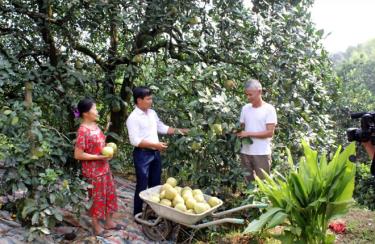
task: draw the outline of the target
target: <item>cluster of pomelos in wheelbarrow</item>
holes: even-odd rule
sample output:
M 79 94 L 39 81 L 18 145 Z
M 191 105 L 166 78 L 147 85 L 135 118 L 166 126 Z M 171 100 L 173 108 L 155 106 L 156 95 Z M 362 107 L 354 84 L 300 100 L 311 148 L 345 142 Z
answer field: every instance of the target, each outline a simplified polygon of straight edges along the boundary
M 179 211 L 191 214 L 200 214 L 222 203 L 220 199 L 216 197 L 211 197 L 205 198 L 203 192 L 199 189 L 193 189 L 189 186 L 181 187 L 177 185 L 177 181 L 174 177 L 169 177 L 164 185 L 160 189 L 159 195 L 156 193 L 150 196 L 150 201 L 166 206 L 174 208 Z

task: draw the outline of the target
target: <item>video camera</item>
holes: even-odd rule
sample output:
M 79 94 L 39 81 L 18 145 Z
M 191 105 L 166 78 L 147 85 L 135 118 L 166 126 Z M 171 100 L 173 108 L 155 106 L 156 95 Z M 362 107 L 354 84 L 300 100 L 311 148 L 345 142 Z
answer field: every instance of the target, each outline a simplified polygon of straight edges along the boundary
M 360 142 L 364 142 L 371 141 L 372 144 L 375 145 L 375 111 L 373 112 L 364 112 L 350 113 L 351 119 L 361 119 L 361 128 L 351 128 L 347 129 L 347 137 L 349 142 L 354 141 Z

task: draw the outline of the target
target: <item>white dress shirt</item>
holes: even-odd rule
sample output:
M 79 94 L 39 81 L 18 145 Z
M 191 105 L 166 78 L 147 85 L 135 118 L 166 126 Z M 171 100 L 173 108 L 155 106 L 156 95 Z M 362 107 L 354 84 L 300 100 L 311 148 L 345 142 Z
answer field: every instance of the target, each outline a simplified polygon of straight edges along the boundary
M 126 124 L 128 131 L 130 142 L 133 146 L 138 147 L 142 140 L 145 140 L 152 143 L 159 143 L 158 133 L 163 134 L 167 134 L 169 127 L 162 122 L 158 117 L 155 111 L 151 109 L 149 109 L 145 112 L 136 106 L 135 108 L 129 116 L 126 122 Z

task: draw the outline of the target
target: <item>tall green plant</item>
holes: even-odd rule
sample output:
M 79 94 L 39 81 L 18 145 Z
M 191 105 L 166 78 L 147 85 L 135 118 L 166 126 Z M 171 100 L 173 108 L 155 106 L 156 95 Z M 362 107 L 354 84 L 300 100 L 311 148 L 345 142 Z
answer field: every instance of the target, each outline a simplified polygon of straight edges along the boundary
M 285 243 L 332 243 L 334 239 L 326 233 L 329 220 L 346 213 L 353 201 L 352 198 L 354 187 L 355 165 L 349 161 L 349 157 L 355 153 L 355 143 L 350 144 L 342 153 L 340 146 L 334 155 L 332 160 L 328 163 L 324 152 L 319 158 L 317 151 L 314 151 L 304 140 L 302 144 L 304 151 L 304 155 L 301 159 L 298 166 L 294 165 L 290 152 L 288 151 L 288 161 L 292 168 L 290 172 L 285 178 L 276 172 L 274 176 L 266 175 L 265 180 L 255 179 L 258 185 L 260 190 L 267 195 L 272 204 L 267 211 L 257 220 L 252 221 L 245 230 L 246 233 L 251 232 L 256 232 L 264 228 L 272 228 L 278 225 L 285 226 L 283 233 L 279 238 Z

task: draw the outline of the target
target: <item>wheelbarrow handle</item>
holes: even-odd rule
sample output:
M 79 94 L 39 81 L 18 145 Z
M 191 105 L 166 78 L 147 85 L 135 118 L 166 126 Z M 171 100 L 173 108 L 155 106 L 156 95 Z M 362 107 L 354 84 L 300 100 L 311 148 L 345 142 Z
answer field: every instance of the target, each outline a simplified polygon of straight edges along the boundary
M 155 221 L 148 221 L 141 218 L 142 212 L 137 214 L 134 217 L 136 221 L 136 222 L 147 225 L 148 226 L 155 226 L 161 222 L 162 219 L 159 215 Z
M 246 209 L 251 208 L 265 208 L 269 206 L 266 204 L 248 204 L 246 205 L 245 205 L 235 208 L 220 212 L 216 213 L 212 213 L 212 215 L 211 216 L 215 218 L 219 217 L 236 212 Z
M 220 219 L 216 220 L 201 224 L 195 225 L 184 225 L 190 228 L 197 229 L 199 229 L 215 225 L 217 225 L 225 223 L 242 224 L 244 223 L 244 221 L 243 219 L 231 218 L 222 218 L 224 219 Z

